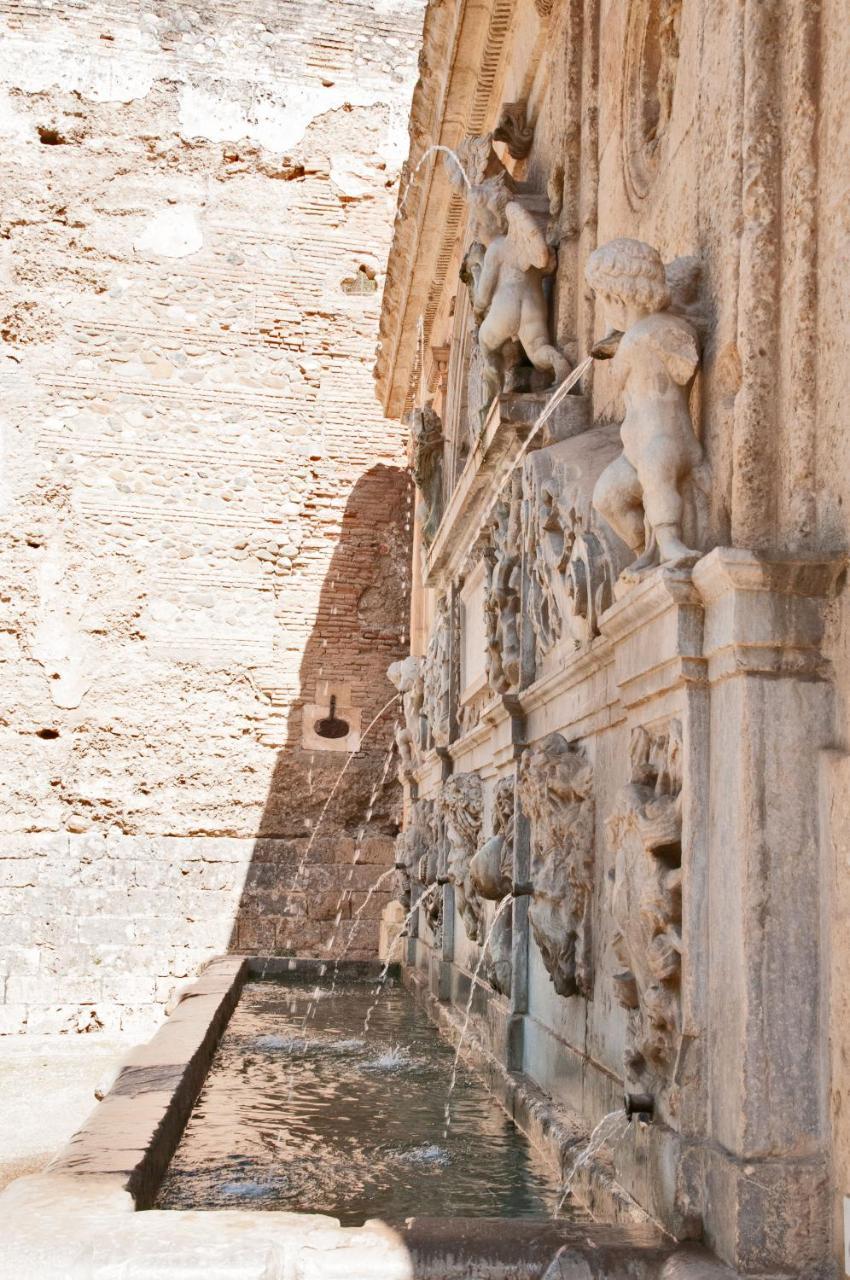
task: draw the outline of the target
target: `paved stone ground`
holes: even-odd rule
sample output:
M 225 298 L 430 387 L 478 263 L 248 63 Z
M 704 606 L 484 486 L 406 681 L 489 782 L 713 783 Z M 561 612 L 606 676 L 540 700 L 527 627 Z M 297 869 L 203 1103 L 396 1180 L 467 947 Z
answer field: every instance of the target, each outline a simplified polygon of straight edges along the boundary
M 42 1169 L 56 1152 L 77 1130 L 96 1103 L 94 1090 L 102 1078 L 107 1078 L 134 1043 L 133 1037 L 94 1034 L 77 1036 L 57 1035 L 0 1037 L 0 1189 L 19 1176 Z

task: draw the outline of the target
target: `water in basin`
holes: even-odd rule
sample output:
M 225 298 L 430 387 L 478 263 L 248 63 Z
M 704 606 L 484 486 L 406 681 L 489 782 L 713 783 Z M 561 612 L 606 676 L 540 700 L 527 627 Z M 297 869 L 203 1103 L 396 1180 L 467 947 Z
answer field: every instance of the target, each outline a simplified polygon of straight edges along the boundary
M 330 1214 L 346 1225 L 359 1225 L 372 1216 L 399 1223 L 409 1216 L 542 1217 L 553 1214 L 559 1199 L 556 1170 L 525 1139 L 479 1078 L 461 1064 L 453 1097 L 451 1127 L 444 1137 L 444 1108 L 454 1055 L 418 1003 L 398 983 L 390 985 L 373 1011 L 366 1034 L 363 1027 L 375 993 L 371 983 L 347 980 L 315 997 L 314 985 L 272 981 L 248 983 L 227 1029 L 161 1189 L 156 1206 L 163 1209 L 280 1209 Z

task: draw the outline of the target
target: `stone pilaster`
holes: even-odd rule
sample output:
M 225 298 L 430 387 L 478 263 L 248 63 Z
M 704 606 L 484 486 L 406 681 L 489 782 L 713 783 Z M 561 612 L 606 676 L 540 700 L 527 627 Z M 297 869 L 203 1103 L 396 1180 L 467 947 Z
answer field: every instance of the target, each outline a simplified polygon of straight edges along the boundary
M 820 1276 L 827 1257 L 825 1116 L 826 1064 L 823 1042 L 820 838 L 818 812 L 819 752 L 832 741 L 831 686 L 821 650 L 823 599 L 831 590 L 840 565 L 809 561 L 767 562 L 746 551 L 720 548 L 701 560 L 692 575 L 705 609 L 703 648 L 710 690 L 709 767 L 711 786 L 707 857 L 708 978 L 707 985 L 707 1052 L 708 1142 L 706 1146 L 705 1224 L 710 1243 L 744 1274 L 774 1270 L 806 1277 Z

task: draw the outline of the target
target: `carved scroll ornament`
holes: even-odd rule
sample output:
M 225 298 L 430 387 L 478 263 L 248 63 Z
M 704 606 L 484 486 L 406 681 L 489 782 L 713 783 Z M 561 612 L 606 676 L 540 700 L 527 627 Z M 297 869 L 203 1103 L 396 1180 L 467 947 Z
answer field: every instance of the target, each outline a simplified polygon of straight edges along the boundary
M 592 992 L 591 908 L 595 857 L 594 806 L 592 790 L 592 770 L 583 748 L 554 733 L 525 751 L 521 761 L 518 786 L 521 804 L 531 823 L 531 859 L 529 919 L 542 959 L 558 994 L 568 996 L 580 994 L 590 999 Z

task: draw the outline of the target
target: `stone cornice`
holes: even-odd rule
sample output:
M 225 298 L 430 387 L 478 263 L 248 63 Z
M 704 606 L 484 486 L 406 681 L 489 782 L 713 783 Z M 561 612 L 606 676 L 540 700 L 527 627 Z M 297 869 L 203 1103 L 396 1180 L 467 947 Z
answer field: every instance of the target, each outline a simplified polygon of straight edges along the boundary
M 388 417 L 399 419 L 405 411 L 419 347 L 417 328 L 422 317 L 426 344 L 465 215 L 464 201 L 454 191 L 439 153 L 424 162 L 414 182 L 413 175 L 429 146 L 436 144 L 454 148 L 468 135 L 483 132 L 495 115 L 503 59 L 514 14 L 521 0 L 430 0 L 425 19 L 419 81 L 414 92 L 410 121 L 410 152 L 401 179 L 399 207 L 385 281 L 375 373 L 377 394 Z M 546 22 L 546 14 L 537 10 L 539 22 Z

